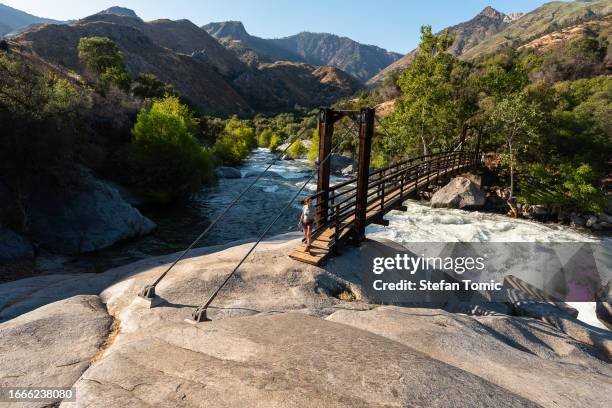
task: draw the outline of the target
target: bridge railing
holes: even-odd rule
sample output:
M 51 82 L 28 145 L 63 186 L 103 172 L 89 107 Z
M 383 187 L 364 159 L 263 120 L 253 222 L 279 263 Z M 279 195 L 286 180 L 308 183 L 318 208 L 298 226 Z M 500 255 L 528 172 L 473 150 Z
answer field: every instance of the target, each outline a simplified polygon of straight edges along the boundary
M 451 171 L 475 165 L 478 159 L 475 151 L 451 151 L 429 154 L 396 162 L 383 168 L 370 171 L 368 179 L 367 202 L 368 212 L 375 215 L 367 217 L 369 221 L 376 217 L 381 217 L 393 207 L 398 205 L 411 195 L 415 195 L 419 189 L 427 186 L 430 182 Z M 358 178 L 354 177 L 329 187 L 328 200 L 323 200 L 323 194 L 319 193 L 310 196 L 313 200 L 317 211 L 325 210 L 324 215 L 325 222 L 315 226 L 313 233 L 315 237 L 332 226 L 335 230 L 334 235 L 337 240 L 344 230 L 350 229 L 353 225 L 356 206 L 357 186 L 355 186 Z

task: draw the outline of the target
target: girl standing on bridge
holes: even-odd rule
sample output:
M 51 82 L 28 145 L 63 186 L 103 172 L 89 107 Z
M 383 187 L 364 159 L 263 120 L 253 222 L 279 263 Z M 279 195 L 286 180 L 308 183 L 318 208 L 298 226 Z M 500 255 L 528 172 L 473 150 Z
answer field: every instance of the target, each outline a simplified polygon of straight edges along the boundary
M 309 196 L 308 198 L 304 199 L 304 206 L 303 206 L 300 220 L 304 234 L 304 238 L 306 243 L 306 251 L 310 251 L 312 229 L 314 222 L 314 209 L 312 206 L 312 200 Z

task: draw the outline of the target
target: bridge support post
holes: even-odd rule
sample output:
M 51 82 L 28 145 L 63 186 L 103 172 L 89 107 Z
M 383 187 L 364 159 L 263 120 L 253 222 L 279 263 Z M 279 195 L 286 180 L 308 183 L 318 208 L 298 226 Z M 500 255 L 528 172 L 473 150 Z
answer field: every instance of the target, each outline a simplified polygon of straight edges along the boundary
M 319 115 L 319 125 L 318 129 L 319 135 L 318 176 L 317 189 L 318 198 L 317 198 L 315 222 L 317 227 L 324 225 L 328 219 L 330 177 L 331 165 L 331 158 L 326 159 L 331 152 L 331 145 L 334 128 L 334 119 L 332 109 L 328 108 L 321 108 Z
M 361 108 L 360 115 L 359 149 L 356 199 L 355 220 L 353 231 L 353 243 L 358 244 L 365 239 L 365 234 L 367 211 L 369 171 L 371 154 L 371 147 L 374 130 L 375 111 L 371 108 Z

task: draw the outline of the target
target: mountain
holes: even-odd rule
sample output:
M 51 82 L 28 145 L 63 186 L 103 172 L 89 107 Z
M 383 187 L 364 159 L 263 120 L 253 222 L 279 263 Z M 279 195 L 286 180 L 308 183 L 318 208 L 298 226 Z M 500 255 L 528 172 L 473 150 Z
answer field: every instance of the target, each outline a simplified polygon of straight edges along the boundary
M 401 57 L 401 54 L 391 52 L 375 46 L 362 44 L 345 37 L 341 37 L 332 34 L 303 32 L 292 36 L 276 39 L 265 39 L 250 35 L 239 21 L 227 21 L 208 24 L 201 27 L 229 48 L 235 50 L 246 62 L 270 62 L 282 60 L 319 65 L 330 65 L 337 67 L 363 81 L 367 80 Z
M 113 7 L 70 24 L 64 25 L 43 25 L 28 30 L 11 39 L 14 45 L 28 50 L 52 64 L 83 74 L 85 68 L 79 61 L 77 48 L 80 38 L 90 36 L 104 36 L 114 41 L 123 53 L 127 71 L 132 78 L 141 73 L 153 73 L 163 81 L 172 84 L 176 90 L 205 113 L 223 115 L 234 113 L 248 115 L 256 111 L 280 111 L 293 109 L 296 104 L 307 107 L 331 104 L 340 98 L 351 95 L 359 89 L 359 84 L 347 74 L 337 70 L 330 76 L 321 74 L 320 67 L 306 64 L 293 65 L 288 63 L 253 68 L 242 62 L 235 53 L 227 49 L 205 31 L 188 20 L 159 20 L 144 22 L 131 10 L 118 7 Z
M 4 36 L 8 34 L 20 31 L 32 25 L 52 23 L 59 24 L 63 22 L 54 20 L 38 17 L 16 9 L 10 7 L 0 3 L 0 37 Z
M 493 52 L 501 46 L 506 45 L 512 45 L 519 46 L 548 33 L 581 23 L 586 21 L 600 19 L 612 13 L 612 0 L 578 0 L 571 2 L 564 2 L 558 1 L 547 3 L 524 15 L 519 19 L 513 21 L 502 30 L 481 42 L 463 53 L 463 57 L 469 59 Z
M 515 20 L 521 17 L 521 13 L 512 13 L 512 15 L 507 15 L 496 10 L 491 7 L 486 7 L 478 14 L 470 20 L 447 28 L 448 31 L 455 36 L 455 42 L 448 51 L 458 56 L 479 44 L 487 38 L 492 36 L 501 31 Z M 370 79 L 369 84 L 374 84 L 380 82 L 389 74 L 397 70 L 404 69 L 410 65 L 416 53 L 416 49 L 410 52 L 400 59 L 386 68 L 377 75 Z

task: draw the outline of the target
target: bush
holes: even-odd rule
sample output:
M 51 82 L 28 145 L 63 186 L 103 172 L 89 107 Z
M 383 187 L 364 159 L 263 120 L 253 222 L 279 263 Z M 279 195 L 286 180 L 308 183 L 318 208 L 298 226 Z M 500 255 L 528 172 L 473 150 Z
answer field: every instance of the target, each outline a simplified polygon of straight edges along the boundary
M 228 165 L 238 165 L 243 162 L 257 145 L 254 129 L 248 126 L 245 122 L 232 118 L 227 123 L 221 136 L 216 142 L 213 149 L 218 160 L 222 163 Z
M 301 140 L 295 140 L 287 150 L 287 154 L 291 157 L 295 159 L 299 158 L 306 153 L 307 153 L 307 149 L 302 145 Z
M 128 75 L 125 71 L 120 68 L 116 67 L 107 68 L 101 75 L 100 78 L 103 84 L 106 86 L 113 84 L 123 91 L 127 92 L 130 88 L 130 79 Z
M 104 37 L 84 37 L 80 38 L 78 46 L 78 54 L 80 59 L 84 62 L 87 67 L 95 73 L 100 75 L 105 72 L 108 68 L 119 68 L 123 70 L 124 66 L 123 57 L 118 47 L 111 39 Z
M 273 133 L 271 129 L 266 129 L 260 133 L 258 137 L 258 146 L 264 148 L 269 147 Z
M 312 143 L 308 151 L 308 158 L 310 162 L 314 163 L 317 158 L 318 158 L 319 152 L 319 134 L 318 129 L 314 129 L 313 131 L 312 138 Z
M 282 141 L 279 135 L 275 133 L 271 136 L 270 141 L 270 142 L 268 146 L 271 152 L 275 152 L 282 143 Z
M 144 99 L 160 98 L 167 96 L 175 95 L 173 87 L 164 83 L 153 74 L 144 74 L 140 73 L 132 85 L 131 89 L 134 96 Z
M 210 152 L 199 144 L 195 136 L 198 121 L 185 105 L 181 104 L 177 97 L 167 97 L 153 103 L 150 110 L 142 110 L 138 115 L 136 123 L 132 131 L 133 139 L 130 151 L 130 163 L 134 170 L 134 180 L 138 186 L 147 197 L 158 202 L 168 202 L 180 196 L 196 191 L 202 183 L 212 178 L 213 168 L 213 161 Z

